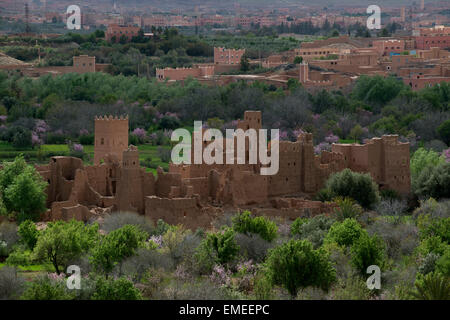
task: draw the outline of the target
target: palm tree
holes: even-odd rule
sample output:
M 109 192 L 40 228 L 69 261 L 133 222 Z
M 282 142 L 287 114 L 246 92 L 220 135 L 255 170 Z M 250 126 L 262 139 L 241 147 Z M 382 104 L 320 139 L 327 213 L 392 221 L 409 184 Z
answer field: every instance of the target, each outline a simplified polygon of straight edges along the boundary
M 415 286 L 416 290 L 410 293 L 413 297 L 419 300 L 450 300 L 450 283 L 449 278 L 442 275 L 436 272 L 426 274 L 422 281 L 416 282 Z

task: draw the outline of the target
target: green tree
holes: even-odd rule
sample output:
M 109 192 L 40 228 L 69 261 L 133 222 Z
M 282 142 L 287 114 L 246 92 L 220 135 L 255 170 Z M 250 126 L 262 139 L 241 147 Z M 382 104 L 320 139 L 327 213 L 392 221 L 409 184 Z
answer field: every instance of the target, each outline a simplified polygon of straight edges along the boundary
M 65 271 L 69 262 L 79 257 L 93 247 L 98 238 L 98 224 L 94 224 L 86 227 L 83 222 L 72 220 L 68 222 L 58 221 L 49 223 L 46 229 L 42 230 L 39 236 L 35 247 L 33 253 L 36 259 L 51 262 L 57 273 L 61 274 L 61 266 Z
M 294 64 L 301 64 L 303 61 L 303 57 L 301 56 L 296 56 L 294 59 Z
M 131 281 L 124 277 L 117 279 L 105 279 L 100 277 L 96 282 L 94 294 L 92 296 L 92 300 L 141 300 L 142 297 L 138 289 L 134 287 L 133 283 Z
M 420 197 L 428 198 L 432 197 L 436 199 L 446 198 L 450 197 L 450 162 L 441 163 L 434 167 L 429 166 L 424 169 L 417 178 L 415 185 L 415 193 Z
M 235 231 L 231 228 L 225 228 L 218 232 L 214 233 L 207 233 L 206 238 L 202 240 L 199 246 L 196 250 L 195 257 L 198 263 L 199 268 L 201 273 L 208 273 L 211 271 L 215 264 L 224 264 L 233 261 L 238 253 L 240 248 L 235 239 Z
M 448 145 L 450 145 L 450 119 L 445 121 L 437 128 L 437 132 L 440 136 L 443 141 Z
M 34 220 L 39 217 L 39 214 L 45 212 L 46 208 L 46 195 L 45 191 L 47 184 L 33 166 L 27 165 L 22 155 L 17 157 L 13 162 L 4 162 L 2 171 L 0 169 L 0 193 L 3 198 L 3 202 L 7 211 L 16 213 L 19 220 L 31 219 Z
M 245 212 L 239 213 L 232 218 L 233 228 L 236 232 L 247 234 L 251 233 L 260 235 L 262 239 L 270 242 L 274 240 L 277 236 L 277 227 L 275 223 L 271 221 L 264 217 L 252 217 L 250 211 L 243 211 Z
M 334 242 L 341 246 L 351 247 L 355 243 L 363 236 L 367 234 L 367 231 L 361 227 L 361 226 L 355 219 L 351 218 L 352 219 L 346 219 L 342 222 L 337 222 L 332 225 L 325 239 L 325 242 Z
M 425 168 L 430 167 L 435 167 L 440 164 L 445 162 L 445 158 L 440 154 L 432 150 L 426 150 L 425 148 L 421 147 L 414 152 L 410 160 L 410 166 L 411 178 L 412 190 L 415 192 L 417 189 L 418 178 Z
M 30 283 L 25 291 L 21 297 L 21 300 L 71 300 L 75 298 L 75 295 L 69 293 L 67 289 L 64 281 L 51 280 L 48 276 L 43 276 L 34 281 Z
M 240 70 L 244 72 L 248 71 L 250 68 L 250 64 L 248 58 L 248 56 L 244 53 L 241 57 L 240 66 Z
M 326 252 L 322 249 L 314 250 L 312 245 L 309 241 L 303 240 L 290 240 L 290 241 L 270 250 L 266 264 L 268 273 L 268 277 L 274 285 L 281 285 L 286 288 L 293 298 L 296 296 L 299 289 L 311 286 L 319 287 L 327 291 L 329 286 L 336 280 L 336 272 L 331 263 Z
M 354 125 L 356 126 L 352 128 L 349 134 L 349 136 L 355 143 L 359 142 L 360 139 L 363 134 L 364 133 L 362 128 L 361 125 L 357 124 L 358 125 Z
M 357 201 L 363 208 L 370 208 L 379 201 L 379 194 L 377 185 L 369 174 L 356 173 L 347 168 L 340 172 L 334 174 L 327 180 L 325 185 L 334 197 L 338 196 L 343 197 L 349 197 Z
M 18 229 L 18 233 L 20 237 L 22 242 L 29 248 L 27 249 L 33 250 L 37 242 L 38 237 L 39 235 L 39 231 L 38 231 L 34 222 L 30 220 L 26 220 L 20 224 Z
M 97 270 L 106 274 L 106 277 L 113 270 L 115 266 L 126 258 L 134 255 L 137 249 L 143 246 L 144 242 L 148 237 L 147 233 L 141 230 L 137 226 L 131 225 L 126 225 L 121 228 L 117 229 L 102 237 L 92 251 L 91 262 Z
M 384 265 L 384 256 L 385 249 L 383 241 L 375 235 L 371 237 L 366 234 L 368 233 L 362 233 L 362 236 L 353 245 L 351 249 L 351 261 L 353 265 L 362 275 L 366 275 L 367 268 L 371 265 L 376 265 L 382 269 Z

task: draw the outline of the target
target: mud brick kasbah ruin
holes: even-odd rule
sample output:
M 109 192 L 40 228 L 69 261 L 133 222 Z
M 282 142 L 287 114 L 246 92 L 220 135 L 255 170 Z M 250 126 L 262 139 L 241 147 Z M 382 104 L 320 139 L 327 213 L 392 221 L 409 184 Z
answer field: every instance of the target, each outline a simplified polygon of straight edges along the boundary
M 171 224 L 182 224 L 188 228 L 210 228 L 214 220 L 225 213 L 248 209 L 257 215 L 278 216 L 293 220 L 298 217 L 332 212 L 336 204 L 309 200 L 322 187 L 329 175 L 347 168 L 361 172 L 369 172 L 379 185 L 406 194 L 410 192 L 409 143 L 399 143 L 397 136 L 386 136 L 372 139 L 364 145 L 352 144 L 334 144 L 331 152 L 324 151 L 320 156 L 314 155 L 312 134 L 302 132 L 296 142 L 279 141 L 279 170 L 276 175 L 266 176 L 259 174 L 260 164 L 248 165 L 239 164 L 210 165 L 204 164 L 180 165 L 170 164 L 168 173 L 158 168 L 157 177 L 140 166 L 138 149 L 134 146 L 128 146 L 128 117 L 95 117 L 95 145 L 94 165 L 85 166 L 80 158 L 59 156 L 52 157 L 48 165 L 36 167 L 48 184 L 48 211 L 42 216 L 43 221 L 76 219 L 86 221 L 102 217 L 105 213 L 131 211 L 145 215 L 154 221 L 162 219 Z M 245 111 L 244 120 L 239 120 L 237 128 L 245 129 L 261 129 L 261 111 Z

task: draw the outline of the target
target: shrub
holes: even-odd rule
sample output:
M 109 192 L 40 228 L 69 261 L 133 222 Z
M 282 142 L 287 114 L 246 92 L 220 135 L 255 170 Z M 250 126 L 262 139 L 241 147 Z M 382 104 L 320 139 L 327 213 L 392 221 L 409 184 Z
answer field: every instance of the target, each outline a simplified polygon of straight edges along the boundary
M 423 239 L 417 249 L 419 253 L 423 256 L 425 256 L 429 254 L 429 253 L 433 253 L 438 255 L 440 256 L 444 254 L 448 246 L 448 244 L 444 243 L 440 237 L 438 236 L 430 236 L 430 237 Z
M 391 198 L 389 198 L 381 201 L 376 205 L 375 210 L 378 214 L 383 215 L 389 215 L 399 217 L 407 210 L 407 206 L 406 201 L 399 200 Z
M 174 262 L 168 253 L 163 253 L 157 250 L 150 250 L 143 248 L 138 248 L 135 254 L 128 258 L 123 261 L 121 269 L 122 273 L 130 277 L 136 281 L 141 281 L 145 274 L 149 269 L 155 269 L 172 270 L 174 267 Z
M 101 239 L 92 250 L 91 261 L 96 270 L 104 273 L 107 275 L 113 270 L 115 266 L 126 258 L 134 255 L 136 251 L 139 247 L 143 247 L 144 243 L 148 236 L 149 235 L 137 227 L 132 225 L 126 225 L 121 228 L 112 231 Z
M 156 229 L 154 232 L 155 235 L 163 235 L 168 231 L 171 226 L 163 220 L 162 219 L 158 219 L 156 227 Z
M 428 198 L 430 199 L 420 201 L 420 206 L 413 211 L 413 217 L 416 219 L 421 216 L 429 215 L 432 219 L 450 217 L 450 201 L 441 201 L 439 202 L 432 198 Z
M 33 258 L 30 251 L 26 250 L 25 251 L 23 250 L 17 249 L 11 253 L 5 261 L 6 264 L 12 266 L 24 266 L 31 265 L 33 262 Z
M 142 297 L 138 289 L 134 287 L 133 283 L 129 280 L 123 277 L 116 280 L 114 279 L 105 279 L 100 276 L 96 283 L 95 291 L 92 296 L 92 300 L 141 300 Z
M 235 238 L 236 242 L 240 249 L 240 255 L 246 258 L 246 259 L 250 259 L 258 263 L 264 261 L 265 258 L 269 249 L 273 247 L 273 244 L 263 239 L 257 234 L 248 234 L 250 235 L 242 234 L 236 234 Z
M 324 202 L 330 201 L 332 200 L 334 196 L 330 189 L 326 189 L 328 188 L 323 188 L 315 195 L 315 199 L 319 201 Z
M 260 273 L 256 275 L 254 282 L 254 294 L 256 299 L 259 300 L 269 300 L 273 298 L 272 285 L 271 280 L 265 275 L 261 273 Z
M 331 264 L 326 253 L 323 249 L 314 250 L 312 245 L 309 241 L 303 240 L 290 240 L 290 241 L 270 250 L 266 263 L 267 267 L 268 276 L 272 284 L 277 285 L 281 285 L 288 290 L 292 297 L 296 296 L 299 289 L 311 286 L 319 287 L 325 290 L 327 290 L 336 277 L 335 271 Z
M 442 274 L 446 277 L 450 277 L 450 248 L 448 245 L 447 248 L 442 256 L 436 261 L 435 268 L 436 271 Z
M 450 162 L 439 163 L 437 166 L 428 166 L 421 172 L 417 178 L 416 185 L 415 193 L 420 197 L 429 198 L 427 197 L 432 197 L 436 199 L 445 198 L 450 198 Z
M 81 145 L 94 145 L 95 135 L 93 134 L 84 134 L 79 137 L 79 141 Z
M 324 215 L 319 215 L 310 219 L 298 218 L 295 220 L 291 226 L 291 234 L 298 237 L 303 240 L 308 240 L 313 244 L 314 248 L 318 248 L 322 245 L 323 241 L 329 230 L 335 221 L 333 218 L 328 217 Z
M 390 189 L 384 189 L 380 190 L 380 195 L 382 200 L 396 200 L 400 199 L 400 196 L 398 192 L 394 190 Z
M 376 234 L 381 237 L 386 245 L 386 252 L 389 258 L 395 259 L 405 255 L 411 255 L 419 243 L 418 230 L 416 226 L 410 223 L 406 223 L 398 224 L 386 221 L 383 219 L 377 219 L 374 223 L 366 228 L 370 236 Z
M 428 216 L 422 216 L 423 218 L 419 220 L 418 224 L 421 238 L 423 239 L 432 236 L 436 236 L 440 237 L 443 242 L 450 243 L 450 217 L 448 218 L 436 219 L 428 218 Z
M 365 208 L 370 208 L 379 201 L 378 187 L 369 174 L 364 174 L 353 172 L 349 169 L 345 169 L 342 171 L 334 174 L 326 181 L 326 187 L 334 196 L 349 197 L 357 201 L 362 206 Z
M 115 212 L 105 218 L 100 228 L 108 233 L 115 230 L 119 229 L 126 225 L 133 225 L 137 227 L 141 230 L 149 234 L 150 235 L 155 233 L 155 228 L 152 221 L 148 218 L 143 215 L 138 214 L 133 212 Z
M 382 270 L 384 266 L 384 251 L 385 249 L 383 241 L 375 235 L 371 237 L 366 234 L 364 234 L 355 242 L 351 248 L 351 261 L 353 266 L 363 275 L 365 275 L 367 268 L 371 265 L 377 265 Z
M 277 236 L 277 227 L 275 223 L 271 221 L 264 217 L 252 217 L 250 211 L 246 211 L 239 213 L 233 217 L 232 221 L 233 225 L 233 229 L 237 232 L 245 234 L 257 234 L 263 239 L 270 242 L 274 240 Z
M 37 229 L 35 223 L 30 220 L 26 220 L 20 224 L 18 229 L 18 233 L 20 237 L 22 242 L 29 248 L 27 249 L 33 250 L 37 242 L 39 232 Z
M 23 278 L 18 276 L 16 268 L 12 267 L 5 266 L 2 268 L 0 268 L 0 300 L 10 300 L 14 299 L 19 298 L 23 291 L 25 282 Z
M 61 273 L 60 267 L 62 266 L 65 271 L 69 262 L 74 259 L 78 258 L 92 247 L 96 241 L 98 236 L 98 225 L 85 226 L 83 222 L 72 220 L 70 222 L 58 221 L 48 223 L 47 228 L 42 231 L 39 236 L 33 252 L 34 256 L 38 259 L 51 262 L 56 270 L 57 274 Z
M 73 293 L 69 293 L 66 285 L 65 281 L 53 280 L 47 275 L 39 277 L 29 284 L 21 297 L 21 300 L 70 300 L 74 298 Z
M 423 260 L 421 264 L 418 269 L 419 272 L 424 275 L 435 271 L 436 266 L 436 262 L 437 262 L 440 256 L 436 254 L 432 253 L 428 253 Z
M 331 296 L 332 300 L 369 300 L 371 293 L 366 284 L 361 278 L 357 277 L 349 277 L 344 280 L 342 284 L 333 289 Z
M 415 291 L 411 292 L 411 295 L 415 298 L 421 300 L 450 300 L 450 279 L 441 275 L 441 274 L 434 272 L 428 274 L 423 276 L 419 276 L 415 284 Z
M 445 143 L 448 145 L 450 145 L 450 119 L 449 119 L 445 121 L 436 129 L 437 132 Z
M 359 223 L 354 219 L 346 219 L 342 222 L 337 222 L 332 225 L 325 239 L 326 242 L 335 242 L 339 245 L 348 247 L 352 245 L 362 237 L 367 231 L 363 229 Z
M 210 273 L 215 264 L 224 264 L 233 261 L 240 249 L 236 242 L 234 229 L 229 228 L 225 228 L 217 233 L 208 233 L 206 237 L 197 249 L 195 254 L 200 273 Z
M 342 221 L 348 218 L 356 218 L 361 215 L 363 211 L 361 207 L 357 204 L 356 204 L 354 200 L 350 198 L 346 198 L 338 197 L 333 200 L 335 201 L 338 206 L 338 208 L 334 210 L 334 212 L 338 221 Z
M 7 256 L 12 250 L 14 245 L 18 242 L 19 238 L 19 236 L 17 232 L 17 226 L 15 223 L 7 222 L 3 222 L 1 223 L 0 224 L 0 244 L 3 243 L 3 246 L 0 245 L 0 256 Z

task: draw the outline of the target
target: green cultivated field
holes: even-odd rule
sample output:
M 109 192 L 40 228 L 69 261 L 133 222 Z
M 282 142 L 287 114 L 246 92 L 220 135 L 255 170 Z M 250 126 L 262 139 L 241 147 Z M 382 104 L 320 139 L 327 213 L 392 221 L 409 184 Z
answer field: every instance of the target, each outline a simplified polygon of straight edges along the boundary
M 2 161 L 14 159 L 17 155 L 23 154 L 26 160 L 31 163 L 40 164 L 47 164 L 51 156 L 70 156 L 68 145 L 63 144 L 61 145 L 42 145 L 40 148 L 20 150 L 16 149 L 6 142 L 0 142 L 0 160 Z M 159 146 L 147 145 L 139 145 L 138 147 L 141 166 L 146 166 L 148 171 L 156 172 L 156 167 L 161 166 L 164 170 L 168 170 L 168 163 L 161 160 L 158 151 Z M 84 150 L 87 155 L 86 159 L 84 159 L 85 164 L 92 164 L 94 153 L 94 145 L 85 145 Z M 170 146 L 162 146 L 162 148 L 170 150 Z M 151 168 L 147 166 L 151 162 Z M 152 159 L 149 162 L 148 159 Z

